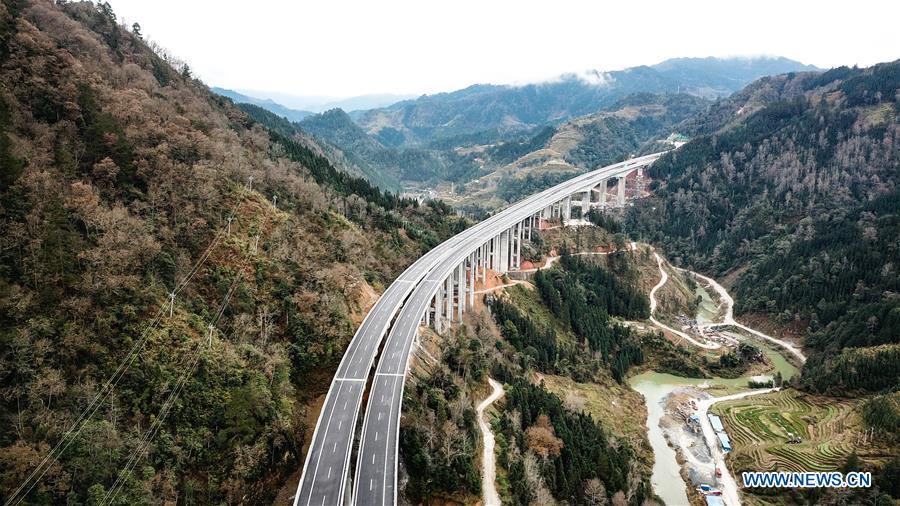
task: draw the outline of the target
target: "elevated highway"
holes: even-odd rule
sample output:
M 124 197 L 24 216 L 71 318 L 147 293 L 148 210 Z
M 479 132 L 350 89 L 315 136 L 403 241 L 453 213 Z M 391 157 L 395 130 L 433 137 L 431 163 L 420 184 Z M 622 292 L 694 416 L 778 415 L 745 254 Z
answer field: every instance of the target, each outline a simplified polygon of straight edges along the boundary
M 373 307 L 352 339 L 331 384 L 314 432 L 293 505 L 340 505 L 347 501 L 347 488 L 351 455 L 361 402 L 376 355 L 386 334 L 387 338 L 371 386 L 363 427 L 351 501 L 355 504 L 397 504 L 396 488 L 400 410 L 402 405 L 404 381 L 419 325 L 424 323 L 442 331 L 455 320 L 461 320 L 463 312 L 474 303 L 476 275 L 485 280 L 488 270 L 503 273 L 521 266 L 521 245 L 531 237 L 541 218 L 558 217 L 564 222 L 570 218 L 573 203 L 585 210 L 589 207 L 606 205 L 606 188 L 611 177 L 619 180 L 619 193 L 614 205 L 624 205 L 624 178 L 654 162 L 663 153 L 656 153 L 594 170 L 522 200 L 440 244 L 415 262 L 392 283 Z

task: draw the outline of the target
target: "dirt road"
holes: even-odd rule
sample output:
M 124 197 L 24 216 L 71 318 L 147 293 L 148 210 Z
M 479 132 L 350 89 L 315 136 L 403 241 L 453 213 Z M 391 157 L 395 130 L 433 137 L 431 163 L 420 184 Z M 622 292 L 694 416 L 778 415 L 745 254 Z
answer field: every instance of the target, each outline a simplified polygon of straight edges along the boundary
M 654 252 L 655 259 L 656 259 L 661 276 L 660 281 L 651 289 L 649 297 L 650 299 L 650 320 L 653 324 L 678 336 L 692 344 L 698 347 L 706 349 L 718 349 L 722 345 L 712 342 L 701 342 L 693 338 L 687 334 L 666 325 L 655 319 L 654 315 L 657 305 L 657 301 L 655 295 L 658 289 L 665 285 L 668 280 L 668 276 L 663 267 L 663 259 L 658 253 Z
M 702 399 L 698 402 L 698 413 L 704 438 L 709 448 L 717 468 L 721 471 L 722 475 L 719 479 L 719 487 L 722 491 L 725 503 L 730 506 L 737 506 L 741 505 L 737 484 L 725 463 L 725 455 L 719 444 L 719 440 L 707 416 L 709 409 L 713 404 L 724 401 L 734 400 L 779 390 L 774 388 L 747 391 L 725 396 Z
M 482 466 L 482 481 L 483 503 L 486 506 L 499 506 L 501 503 L 496 488 L 495 476 L 496 470 L 494 450 L 495 443 L 494 436 L 489 425 L 485 419 L 484 410 L 499 398 L 505 394 L 502 385 L 492 378 L 487 378 L 492 388 L 492 393 L 476 407 L 478 424 L 482 434 L 483 449 Z
M 722 322 L 706 324 L 701 328 L 711 328 L 719 326 L 733 326 L 739 328 L 756 336 L 780 346 L 799 359 L 801 363 L 805 362 L 806 358 L 802 351 L 794 345 L 788 342 L 768 335 L 754 329 L 746 326 L 736 321 L 733 316 L 733 312 L 734 300 L 728 293 L 726 289 L 713 279 L 692 271 L 685 271 L 708 283 L 718 294 L 724 302 L 726 306 L 725 314 Z

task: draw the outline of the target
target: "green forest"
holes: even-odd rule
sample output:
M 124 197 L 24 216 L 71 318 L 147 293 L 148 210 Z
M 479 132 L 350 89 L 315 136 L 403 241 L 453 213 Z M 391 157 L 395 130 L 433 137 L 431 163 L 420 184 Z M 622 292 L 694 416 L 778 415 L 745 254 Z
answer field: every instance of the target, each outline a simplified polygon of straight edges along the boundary
M 5 240 L 0 255 L 0 419 L 6 428 L 0 435 L 0 489 L 11 494 L 37 468 L 41 475 L 33 488 L 22 490 L 27 504 L 267 503 L 281 484 L 301 463 L 304 442 L 311 436 L 309 405 L 323 392 L 370 299 L 424 251 L 468 225 L 443 203 L 419 204 L 382 191 L 360 177 L 338 169 L 323 146 L 260 113 L 249 115 L 193 78 L 187 65 L 118 23 L 110 5 L 14 0 L 0 4 L 0 231 Z
M 707 125 L 700 136 L 660 160 L 647 172 L 654 182 L 654 197 L 639 203 L 627 213 L 624 224 L 631 235 L 664 246 L 667 256 L 677 263 L 717 276 L 740 271 L 735 287 L 737 314 L 763 314 L 781 324 L 805 327 L 806 347 L 812 352 L 801 381 L 810 390 L 840 394 L 861 391 L 877 391 L 897 386 L 896 346 L 900 341 L 900 275 L 896 272 L 900 261 L 900 161 L 896 147 L 900 141 L 900 96 L 900 61 L 863 69 L 838 68 L 821 74 L 791 74 L 764 79 L 691 121 Z M 736 113 L 748 103 L 764 102 L 756 110 L 734 120 Z
M 609 495 L 622 495 L 621 491 L 635 485 L 637 491 L 632 500 L 632 504 L 642 504 L 647 495 L 645 482 L 632 483 L 634 477 L 630 472 L 634 456 L 631 448 L 621 442 L 612 443 L 603 428 L 588 415 L 567 410 L 560 399 L 541 385 L 535 385 L 519 377 L 510 378 L 505 409 L 515 415 L 500 417 L 494 424 L 500 450 L 500 462 L 508 471 L 509 487 L 513 495 L 513 504 L 526 505 L 537 499 L 536 491 L 528 484 L 525 473 L 532 472 L 532 465 L 522 456 L 528 449 L 543 457 L 536 465 L 554 499 L 574 504 L 605 504 Z
M 634 277 L 626 253 L 609 254 L 610 271 L 578 256 L 564 254 L 560 261 L 560 268 L 536 271 L 533 281 L 542 304 L 547 308 L 552 320 L 542 319 L 522 311 L 515 301 L 507 298 L 490 296 L 486 299 L 492 315 L 505 339 L 519 351 L 523 367 L 535 366 L 540 371 L 557 374 L 571 374 L 580 381 L 592 378 L 597 371 L 591 369 L 597 364 L 604 364 L 616 380 L 622 382 L 630 366 L 643 363 L 644 358 L 641 341 L 629 328 L 613 321 L 612 317 L 631 319 L 644 319 L 649 313 L 649 303 L 647 297 L 633 286 L 629 279 Z M 577 342 L 567 343 L 559 334 L 558 329 L 576 336 Z

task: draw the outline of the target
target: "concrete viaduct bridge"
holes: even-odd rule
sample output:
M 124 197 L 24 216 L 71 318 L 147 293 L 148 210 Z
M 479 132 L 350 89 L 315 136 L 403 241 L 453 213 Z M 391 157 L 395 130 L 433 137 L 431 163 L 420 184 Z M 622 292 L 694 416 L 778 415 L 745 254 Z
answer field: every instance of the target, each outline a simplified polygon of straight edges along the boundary
M 625 179 L 629 174 L 640 172 L 664 153 L 655 153 L 604 167 L 576 177 L 518 202 L 442 243 L 417 260 L 392 283 L 369 312 L 351 341 L 332 381 L 316 426 L 293 504 L 297 506 L 354 504 L 363 505 L 392 505 L 397 503 L 397 474 L 399 428 L 404 382 L 420 325 L 430 325 L 441 333 L 455 321 L 460 321 L 465 310 L 474 304 L 477 278 L 484 282 L 489 271 L 503 273 L 518 269 L 522 262 L 521 248 L 524 241 L 530 240 L 541 219 L 560 218 L 564 224 L 570 219 L 573 203 L 585 212 L 591 207 L 606 206 L 608 181 L 615 178 L 618 182 L 615 206 L 625 206 Z M 360 408 L 365 390 L 371 384 L 360 437 L 356 471 L 352 480 L 349 472 Z M 380 357 L 373 376 L 372 367 L 381 347 Z

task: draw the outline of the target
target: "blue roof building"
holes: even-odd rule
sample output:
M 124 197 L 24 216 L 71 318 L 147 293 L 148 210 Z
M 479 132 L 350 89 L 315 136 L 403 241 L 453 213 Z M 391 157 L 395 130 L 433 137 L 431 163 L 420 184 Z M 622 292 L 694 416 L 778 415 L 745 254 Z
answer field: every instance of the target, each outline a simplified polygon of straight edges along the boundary
M 708 414 L 708 418 L 713 428 L 717 432 L 724 431 L 724 427 L 722 423 L 720 418 L 716 415 L 712 414 Z
M 733 450 L 732 449 L 728 435 L 724 432 L 716 432 L 723 450 L 727 453 Z
M 725 502 L 721 496 L 707 495 L 705 497 L 707 506 L 725 506 Z

